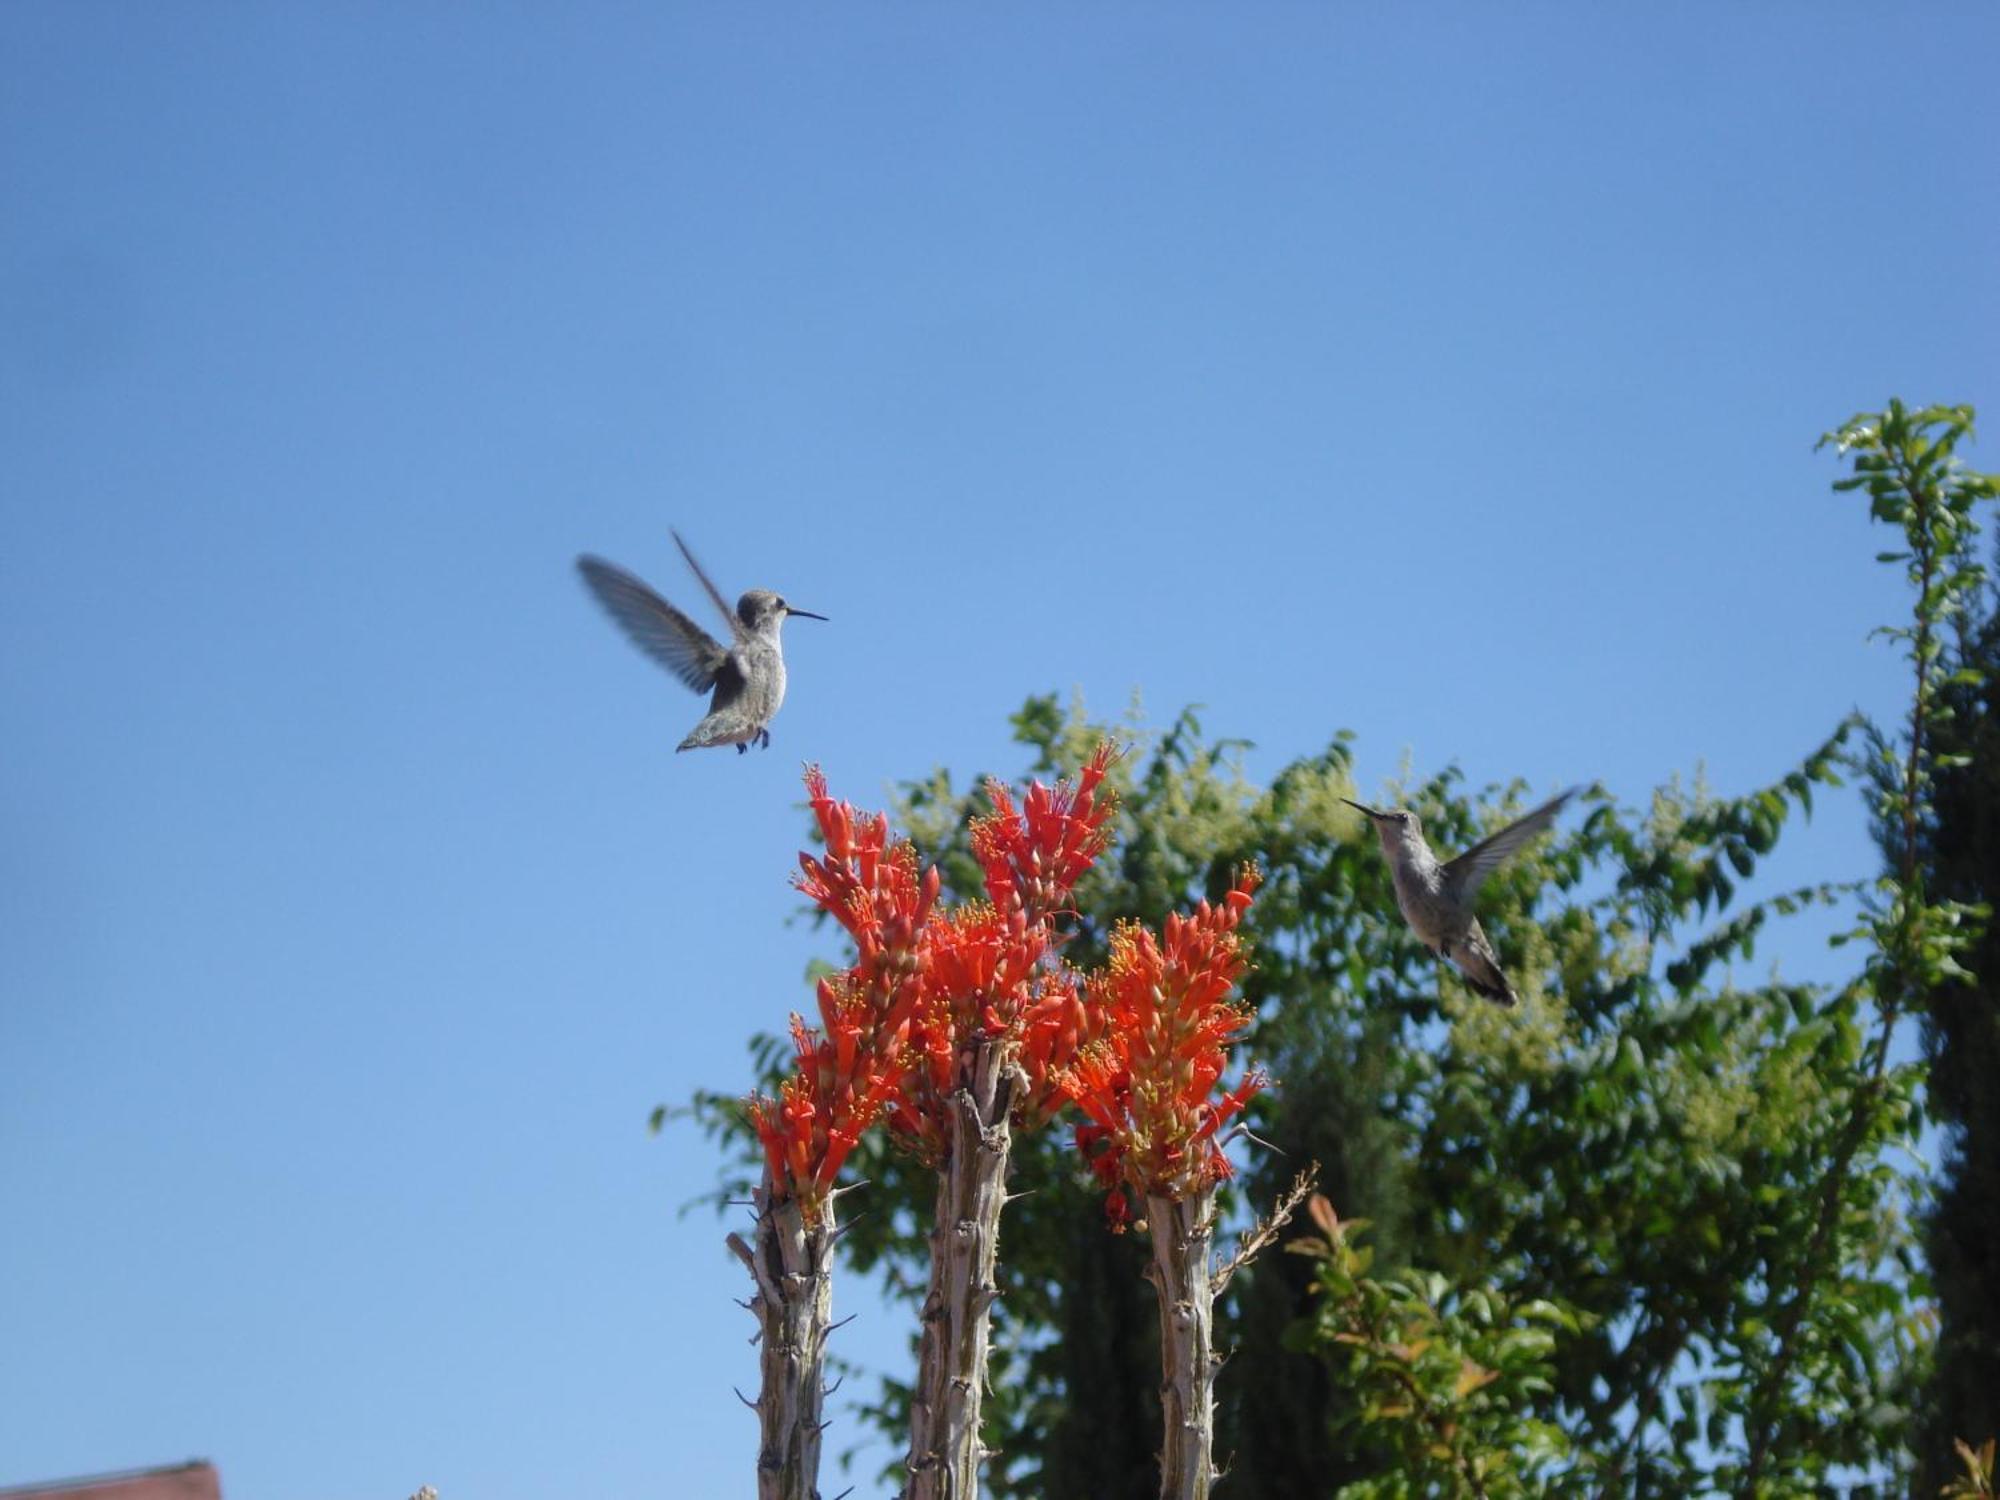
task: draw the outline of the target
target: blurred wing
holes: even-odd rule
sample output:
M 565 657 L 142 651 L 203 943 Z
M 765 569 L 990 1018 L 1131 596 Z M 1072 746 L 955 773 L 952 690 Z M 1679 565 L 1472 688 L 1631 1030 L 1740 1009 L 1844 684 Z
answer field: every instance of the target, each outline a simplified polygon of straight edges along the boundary
M 601 604 L 638 647 L 698 693 L 709 690 L 728 658 L 727 650 L 637 577 L 595 556 L 582 555 L 577 564 L 583 578 Z
M 740 638 L 742 634 L 742 626 L 735 611 L 731 608 L 704 571 L 679 533 L 670 528 L 670 532 L 689 566 L 703 586 L 715 606 L 730 626 L 733 635 Z
M 1479 888 L 1487 876 L 1522 849 L 1527 843 L 1547 830 L 1561 810 L 1578 789 L 1573 787 L 1535 809 L 1452 860 L 1445 867 L 1445 877 L 1449 888 L 1462 899 L 1469 899 Z

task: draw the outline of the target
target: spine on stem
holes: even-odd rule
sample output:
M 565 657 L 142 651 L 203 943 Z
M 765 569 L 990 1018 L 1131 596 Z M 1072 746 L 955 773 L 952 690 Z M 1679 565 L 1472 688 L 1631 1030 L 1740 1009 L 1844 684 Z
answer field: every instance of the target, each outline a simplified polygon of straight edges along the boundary
M 983 1449 L 980 1433 L 992 1303 L 997 1297 L 996 1250 L 1011 1144 L 1010 1116 L 1020 1075 L 1012 1044 L 1001 1037 L 977 1040 L 962 1057 L 961 1086 L 951 1096 L 952 1122 L 948 1153 L 939 1170 L 931 1248 L 931 1275 L 922 1313 L 918 1383 L 913 1402 L 906 1500 L 976 1500 Z

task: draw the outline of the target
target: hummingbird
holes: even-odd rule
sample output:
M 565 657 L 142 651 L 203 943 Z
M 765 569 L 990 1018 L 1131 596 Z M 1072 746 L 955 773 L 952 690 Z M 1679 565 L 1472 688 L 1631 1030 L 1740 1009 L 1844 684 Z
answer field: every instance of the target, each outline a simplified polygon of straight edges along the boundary
M 1426 843 L 1418 816 L 1407 810 L 1380 811 L 1346 798 L 1340 799 L 1371 819 L 1390 868 L 1399 908 L 1412 930 L 1437 957 L 1448 960 L 1463 974 L 1473 991 L 1506 1007 L 1518 1001 L 1472 908 L 1475 896 L 1486 877 L 1546 829 L 1579 788 L 1571 787 L 1448 862 L 1441 862 Z
M 576 565 L 595 597 L 636 645 L 697 693 L 713 690 L 709 711 L 677 747 L 677 751 L 734 743 L 740 756 L 755 742 L 770 747 L 769 723 L 783 701 L 787 681 L 780 640 L 781 625 L 789 615 L 825 621 L 825 616 L 793 607 L 777 593 L 755 588 L 743 594 L 732 611 L 676 530 L 672 538 L 717 609 L 730 622 L 731 642 L 726 647 L 636 576 L 594 555 L 580 555 Z

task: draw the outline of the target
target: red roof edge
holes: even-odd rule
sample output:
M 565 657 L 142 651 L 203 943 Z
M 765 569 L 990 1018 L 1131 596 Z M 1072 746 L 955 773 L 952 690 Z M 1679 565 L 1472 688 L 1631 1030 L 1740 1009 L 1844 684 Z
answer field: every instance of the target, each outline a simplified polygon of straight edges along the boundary
M 199 1459 L 165 1467 L 129 1470 L 0 1488 L 0 1496 L 8 1500 L 39 1500 L 39 1496 L 57 1500 L 222 1500 L 219 1473 L 211 1462 Z

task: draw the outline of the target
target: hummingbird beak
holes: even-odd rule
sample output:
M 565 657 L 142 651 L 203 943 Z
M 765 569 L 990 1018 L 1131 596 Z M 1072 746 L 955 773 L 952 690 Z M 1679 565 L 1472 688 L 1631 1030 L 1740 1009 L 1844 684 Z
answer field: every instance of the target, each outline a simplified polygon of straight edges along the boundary
M 786 612 L 788 616 L 809 618 L 826 622 L 828 617 L 812 612 L 786 606 Z
M 1379 820 L 1383 815 L 1373 809 L 1345 797 L 1338 799 L 1366 816 L 1371 820 Z

